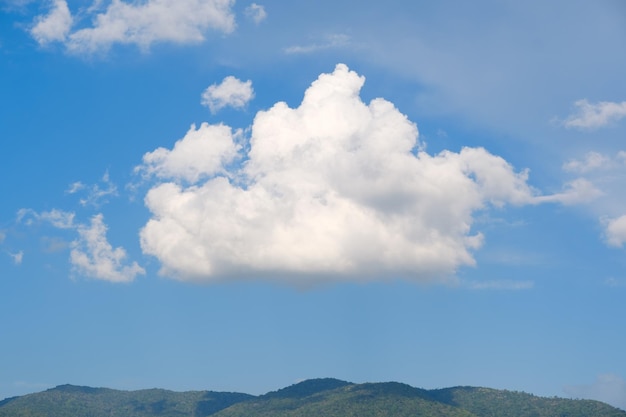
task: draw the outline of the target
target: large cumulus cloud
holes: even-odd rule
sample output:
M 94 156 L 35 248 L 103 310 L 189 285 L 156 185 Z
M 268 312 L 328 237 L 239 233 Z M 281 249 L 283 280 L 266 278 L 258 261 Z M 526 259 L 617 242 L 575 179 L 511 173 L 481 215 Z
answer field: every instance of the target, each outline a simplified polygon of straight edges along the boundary
M 147 153 L 141 171 L 154 174 L 156 182 L 146 195 L 145 202 L 153 216 L 140 232 L 142 251 L 159 259 L 162 266 L 161 273 L 182 280 L 208 281 L 235 278 L 285 279 L 297 282 L 325 279 L 361 280 L 402 278 L 423 281 L 446 280 L 461 266 L 474 264 L 472 252 L 482 244 L 482 235 L 472 230 L 474 212 L 496 205 L 533 203 L 537 200 L 524 172 L 517 172 L 503 159 L 481 148 L 465 148 L 458 152 L 446 151 L 436 155 L 427 154 L 419 143 L 417 126 L 385 99 L 375 99 L 366 105 L 358 95 L 365 79 L 341 64 L 330 74 L 322 74 L 307 90 L 300 106 L 294 109 L 282 102 L 257 114 L 252 125 L 249 143 L 239 146 L 237 134 L 223 126 L 194 128 L 171 149 Z M 202 162 L 196 155 L 210 155 Z

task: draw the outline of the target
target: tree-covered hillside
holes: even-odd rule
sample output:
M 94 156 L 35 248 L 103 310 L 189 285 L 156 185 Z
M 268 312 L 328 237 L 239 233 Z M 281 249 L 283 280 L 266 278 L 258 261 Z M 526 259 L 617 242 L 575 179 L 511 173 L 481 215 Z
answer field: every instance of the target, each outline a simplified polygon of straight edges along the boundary
M 64 385 L 42 392 L 0 401 L 0 417 L 208 417 L 383 417 L 606 417 L 626 417 L 626 412 L 597 401 L 537 397 L 531 394 L 475 387 L 459 387 L 436 390 L 426 390 L 395 382 L 355 384 L 334 379 L 327 378 L 310 380 L 259 396 L 237 393 L 224 393 L 208 391 L 175 392 L 158 389 L 127 391 Z
M 147 417 L 158 416 L 162 417 L 205 416 L 211 415 L 238 402 L 244 401 L 253 397 L 247 394 L 233 393 L 219 393 L 208 391 L 175 392 L 161 389 L 152 389 L 136 391 L 124 391 L 101 388 L 82 387 L 69 385 L 63 385 L 46 391 L 5 400 L 0 405 L 0 417 L 137 417 Z

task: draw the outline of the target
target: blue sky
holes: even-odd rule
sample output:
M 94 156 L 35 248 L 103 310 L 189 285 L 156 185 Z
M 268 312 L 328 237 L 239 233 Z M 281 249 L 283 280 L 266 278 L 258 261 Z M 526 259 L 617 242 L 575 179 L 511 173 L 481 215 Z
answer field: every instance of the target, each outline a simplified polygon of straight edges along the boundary
M 0 329 L 0 398 L 34 392 L 65 383 L 128 389 L 148 388 L 229 390 L 259 394 L 309 378 L 330 376 L 355 382 L 395 380 L 426 388 L 468 385 L 527 391 L 535 394 L 598 399 L 626 409 L 625 319 L 626 315 L 626 146 L 622 145 L 626 127 L 626 58 L 620 53 L 626 36 L 626 7 L 620 1 L 436 2 L 265 1 L 257 3 L 226 0 L 64 1 L 1 0 L 0 5 L 0 174 Z

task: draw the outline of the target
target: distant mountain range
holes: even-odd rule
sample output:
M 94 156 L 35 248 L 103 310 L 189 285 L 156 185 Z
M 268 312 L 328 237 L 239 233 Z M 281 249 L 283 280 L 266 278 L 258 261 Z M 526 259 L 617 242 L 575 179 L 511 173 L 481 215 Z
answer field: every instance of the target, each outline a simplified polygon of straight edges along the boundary
M 309 380 L 260 396 L 238 393 L 203 391 L 175 392 L 161 389 L 130 391 L 63 385 L 42 392 L 0 400 L 0 417 L 233 417 L 471 417 L 626 417 L 626 412 L 598 401 L 540 397 L 525 393 L 474 387 L 460 387 L 432 390 L 419 389 L 398 382 L 356 384 L 330 378 Z

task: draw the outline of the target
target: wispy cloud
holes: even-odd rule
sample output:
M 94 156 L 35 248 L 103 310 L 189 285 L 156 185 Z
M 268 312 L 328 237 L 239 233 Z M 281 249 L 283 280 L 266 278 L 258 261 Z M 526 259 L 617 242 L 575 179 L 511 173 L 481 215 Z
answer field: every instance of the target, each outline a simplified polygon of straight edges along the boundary
M 72 26 L 78 26 L 69 8 L 66 0 L 55 0 L 51 6 L 50 12 L 46 15 L 37 17 L 30 33 L 40 44 L 45 45 L 52 42 L 63 42 L 69 52 L 80 54 L 91 54 L 105 52 L 114 44 L 134 44 L 147 51 L 153 43 L 168 42 L 181 44 L 201 42 L 205 39 L 205 33 L 211 29 L 227 34 L 235 30 L 235 19 L 231 9 L 235 0 L 148 0 L 144 2 L 128 2 L 120 0 L 111 2 L 102 13 L 97 2 L 90 8 L 85 10 L 82 19 L 91 19 L 92 25 L 71 30 Z
M 31 225 L 35 222 L 39 222 L 43 221 L 51 224 L 55 227 L 61 229 L 70 229 L 74 227 L 74 223 L 75 213 L 56 209 L 53 209 L 49 211 L 37 212 L 31 209 L 20 209 L 18 212 L 16 221 L 19 223 L 23 223 L 27 225 Z
M 345 34 L 332 34 L 326 36 L 322 41 L 306 45 L 297 45 L 288 47 L 283 50 L 287 54 L 306 54 L 334 48 L 346 47 L 350 45 L 350 37 Z
M 42 248 L 45 253 L 54 253 L 62 251 L 67 249 L 69 245 L 69 242 L 59 237 L 42 236 L 41 240 Z
M 214 84 L 208 87 L 201 95 L 201 104 L 208 107 L 213 114 L 225 107 L 232 107 L 236 109 L 243 109 L 254 97 L 254 92 L 251 80 L 242 81 L 232 76 L 228 76 L 219 84 Z
M 21 264 L 23 260 L 24 252 L 22 251 L 18 251 L 20 252 L 13 253 L 9 253 L 9 255 L 12 259 L 13 261 L 16 265 L 20 265 Z
M 612 218 L 604 219 L 603 221 L 605 228 L 605 233 L 606 241 L 609 246 L 616 247 L 622 247 L 626 241 L 626 214 L 616 218 Z
M 264 6 L 254 3 L 245 8 L 245 14 L 248 18 L 252 20 L 257 24 L 258 24 L 267 18 L 267 13 Z
M 585 154 L 583 158 L 579 159 L 572 159 L 566 162 L 563 166 L 563 171 L 581 174 L 587 174 L 598 171 L 605 171 L 626 168 L 626 151 L 619 151 L 613 155 L 608 155 L 593 151 L 590 151 Z
M 470 281 L 463 283 L 466 287 L 472 290 L 505 290 L 512 291 L 525 290 L 529 290 L 534 288 L 534 282 L 529 280 L 520 281 L 512 280 L 491 280 L 487 281 Z
M 83 206 L 89 206 L 98 207 L 108 202 L 108 198 L 113 197 L 118 195 L 117 187 L 110 179 L 109 171 L 106 171 L 99 184 L 87 185 L 79 181 L 71 184 L 66 191 L 67 194 L 72 194 L 83 193 L 85 196 L 78 201 Z
M 611 158 L 610 158 L 597 152 L 590 151 L 592 152 L 588 152 L 582 160 L 578 160 L 574 159 L 570 160 L 563 165 L 563 170 L 568 172 L 585 173 L 599 169 L 606 168 L 612 163 Z
M 104 223 L 102 214 L 93 216 L 89 225 L 78 225 L 77 230 L 79 238 L 72 242 L 72 249 L 70 253 L 70 259 L 75 271 L 82 275 L 93 278 L 113 282 L 129 282 L 134 280 L 136 276 L 145 274 L 145 270 L 135 262 L 129 265 L 124 265 L 124 261 L 127 257 L 126 251 L 121 247 L 113 248 L 106 238 L 107 227 Z
M 576 112 L 563 121 L 563 125 L 568 128 L 590 129 L 594 129 L 606 126 L 611 123 L 619 121 L 626 116 L 626 101 L 620 102 L 606 102 L 590 103 L 585 99 L 575 101 Z
M 24 10 L 26 6 L 35 1 L 36 0 L 0 0 L 0 10 L 7 11 L 20 11 Z
M 124 264 L 127 257 L 125 249 L 121 247 L 113 248 L 106 238 L 107 227 L 104 222 L 102 213 L 93 216 L 89 224 L 83 224 L 75 221 L 75 213 L 56 209 L 39 213 L 31 209 L 23 209 L 18 212 L 17 221 L 27 225 L 33 225 L 37 222 L 45 222 L 50 224 L 55 228 L 75 231 L 79 237 L 71 242 L 70 262 L 75 272 L 86 277 L 114 282 L 128 282 L 133 280 L 137 275 L 144 274 L 145 270 L 134 261 L 130 265 Z M 49 250 L 53 252 L 66 247 L 65 242 L 51 237 L 48 242 Z M 14 256 L 16 263 L 21 262 L 23 254 L 19 253 Z
M 73 19 L 66 0 L 55 0 L 50 2 L 51 8 L 48 14 L 44 16 L 39 16 L 36 21 L 30 32 L 31 34 L 39 44 L 44 45 L 53 42 L 64 42 L 67 38 L 69 32 L 73 23 Z
M 560 203 L 566 205 L 570 205 L 586 203 L 594 200 L 603 194 L 592 182 L 584 178 L 578 178 L 565 184 L 562 192 L 543 196 L 538 196 L 534 199 L 536 203 L 547 203 L 551 202 L 556 203 Z

